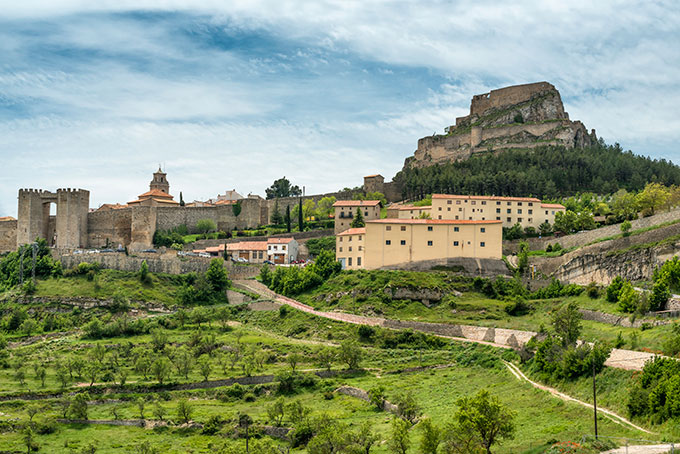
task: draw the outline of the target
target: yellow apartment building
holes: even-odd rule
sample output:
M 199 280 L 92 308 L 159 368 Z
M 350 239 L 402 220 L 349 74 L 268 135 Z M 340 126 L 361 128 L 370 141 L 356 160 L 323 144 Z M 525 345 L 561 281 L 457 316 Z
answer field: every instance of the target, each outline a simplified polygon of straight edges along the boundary
M 341 233 L 336 236 L 336 255 L 337 259 L 342 265 L 343 269 L 364 269 L 364 249 L 366 233 L 366 228 L 351 228 Z
M 335 219 L 334 227 L 335 227 L 334 233 L 337 234 L 350 228 L 353 219 L 358 208 L 361 209 L 364 220 L 380 219 L 381 215 L 381 209 L 382 203 L 378 200 L 344 200 L 333 203 Z
M 441 220 L 488 220 L 501 221 L 503 227 L 509 228 L 519 223 L 522 228 L 532 227 L 538 230 L 539 226 L 545 222 L 554 225 L 555 213 L 567 210 L 562 204 L 543 204 L 540 199 L 534 198 L 482 196 L 449 195 L 443 194 L 432 194 L 432 219 Z
M 336 236 L 336 256 L 345 269 L 372 269 L 414 262 L 462 257 L 486 259 L 502 259 L 502 222 L 494 220 L 443 220 L 421 219 L 379 219 L 366 222 L 366 227 L 361 229 L 351 229 Z

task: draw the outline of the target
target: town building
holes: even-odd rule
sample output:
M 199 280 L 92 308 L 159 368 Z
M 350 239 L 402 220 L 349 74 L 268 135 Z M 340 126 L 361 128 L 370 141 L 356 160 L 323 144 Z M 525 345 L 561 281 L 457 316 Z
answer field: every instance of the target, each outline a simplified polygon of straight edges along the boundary
M 268 260 L 276 264 L 288 264 L 297 260 L 299 247 L 298 242 L 293 238 L 269 238 L 267 241 L 267 252 Z
M 364 260 L 364 249 L 366 233 L 366 227 L 360 228 L 351 228 L 344 231 L 336 236 L 336 255 L 337 259 L 342 265 L 342 269 L 363 269 L 365 265 Z
M 566 208 L 559 204 L 545 204 L 536 198 L 456 195 L 438 194 L 432 194 L 432 201 L 431 218 L 437 220 L 490 220 L 501 221 L 503 227 L 508 228 L 518 224 L 523 228 L 532 227 L 537 231 L 542 223 L 554 224 L 556 212 L 565 212 Z
M 357 209 L 361 209 L 364 221 L 376 219 L 380 219 L 382 204 L 379 200 L 342 200 L 334 203 L 335 227 L 335 234 L 340 233 L 350 228 L 353 219 L 356 213 Z
M 336 240 L 336 256 L 345 269 L 374 269 L 416 262 L 443 260 L 454 258 L 502 259 L 502 222 L 494 220 L 444 220 L 422 219 L 378 219 L 367 221 L 365 228 L 348 230 L 337 235 Z

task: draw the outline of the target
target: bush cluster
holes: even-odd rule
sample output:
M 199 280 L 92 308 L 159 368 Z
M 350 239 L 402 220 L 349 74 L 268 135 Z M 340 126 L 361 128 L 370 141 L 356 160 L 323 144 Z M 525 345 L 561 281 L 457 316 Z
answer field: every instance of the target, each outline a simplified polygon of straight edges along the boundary
M 294 266 L 288 267 L 277 267 L 273 274 L 267 265 L 263 266 L 260 275 L 261 281 L 275 292 L 288 296 L 295 296 L 305 291 L 310 290 L 320 285 L 326 280 L 336 274 L 341 270 L 341 264 L 335 260 L 335 254 L 329 251 L 324 250 L 319 255 L 314 263 L 303 268 Z
M 646 363 L 637 385 L 629 391 L 628 409 L 630 416 L 649 416 L 656 423 L 661 423 L 672 418 L 680 417 L 680 362 L 673 359 L 661 357 L 655 357 L 654 359 Z

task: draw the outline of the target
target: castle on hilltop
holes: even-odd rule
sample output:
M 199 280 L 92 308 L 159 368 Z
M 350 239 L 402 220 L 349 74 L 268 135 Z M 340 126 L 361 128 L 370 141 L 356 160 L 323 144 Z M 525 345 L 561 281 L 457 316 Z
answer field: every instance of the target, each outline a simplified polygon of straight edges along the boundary
M 597 139 L 594 129 L 589 133 L 581 121 L 572 121 L 565 110 L 558 90 L 547 81 L 529 84 L 512 86 L 473 96 L 469 115 L 457 118 L 455 124 L 445 128 L 445 135 L 435 135 L 422 138 L 418 141 L 418 147 L 413 156 L 406 159 L 405 167 L 424 167 L 435 164 L 466 159 L 475 153 L 519 148 L 528 149 L 546 145 L 560 145 L 569 148 L 582 148 L 594 144 Z

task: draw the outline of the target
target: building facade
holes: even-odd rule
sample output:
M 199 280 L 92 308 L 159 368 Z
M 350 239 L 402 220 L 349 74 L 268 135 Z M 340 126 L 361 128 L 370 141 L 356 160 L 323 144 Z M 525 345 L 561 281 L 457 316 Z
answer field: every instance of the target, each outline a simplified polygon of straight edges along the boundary
M 333 203 L 335 219 L 335 231 L 336 235 L 350 228 L 353 219 L 356 213 L 357 209 L 361 210 L 364 221 L 380 219 L 382 205 L 379 200 L 344 200 Z
M 366 222 L 366 228 L 350 229 L 337 235 L 336 240 L 336 256 L 345 269 L 374 269 L 417 262 L 455 258 L 502 259 L 502 222 L 494 220 L 443 220 L 421 219 L 379 219 Z
M 269 238 L 267 241 L 267 253 L 268 259 L 275 264 L 288 264 L 297 260 L 299 247 L 297 241 L 293 238 Z
M 483 196 L 449 195 L 443 194 L 432 194 L 432 201 L 431 218 L 437 220 L 464 220 L 483 221 L 488 220 L 501 221 L 503 227 L 508 228 L 518 224 L 523 228 L 532 227 L 538 230 L 541 224 L 546 222 L 553 225 L 557 211 L 565 212 L 566 208 L 559 204 L 543 204 L 540 199 L 534 198 Z

